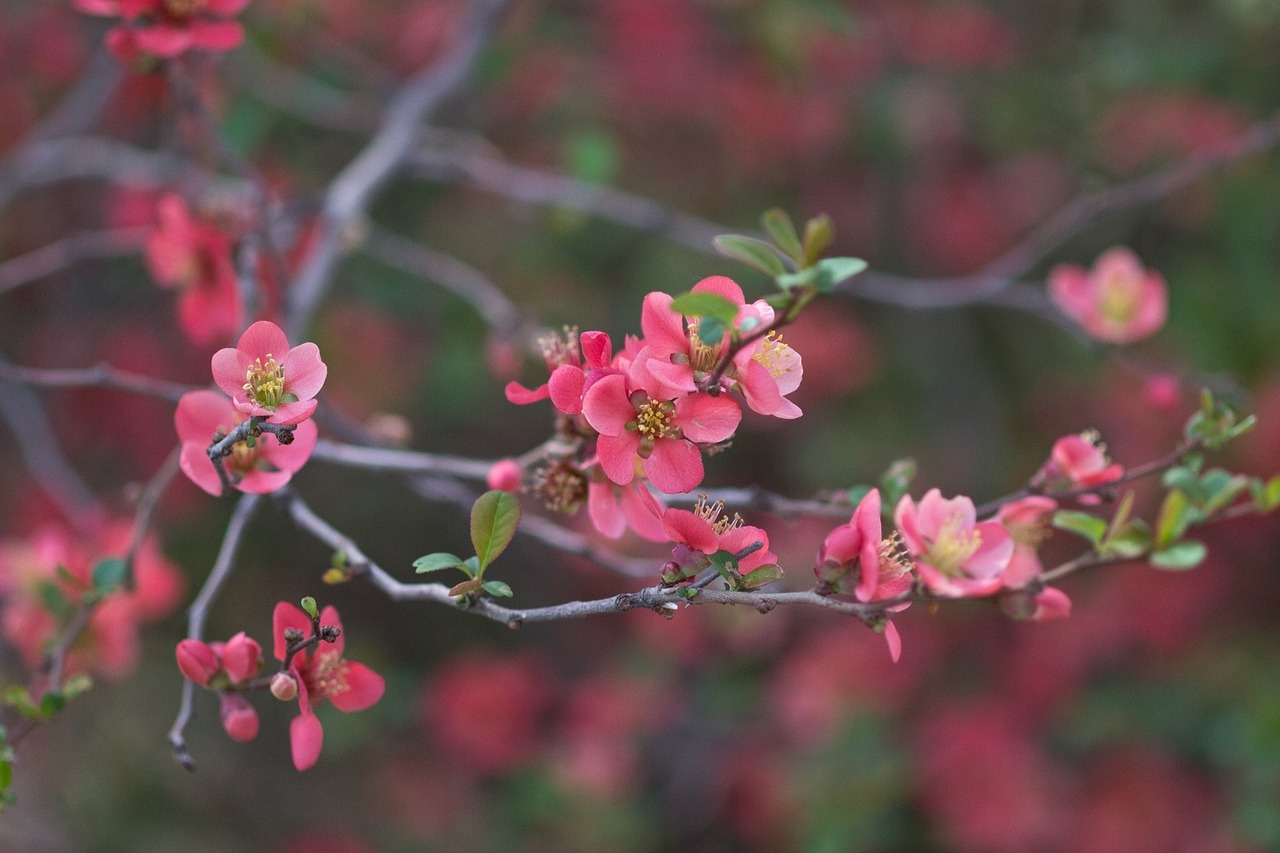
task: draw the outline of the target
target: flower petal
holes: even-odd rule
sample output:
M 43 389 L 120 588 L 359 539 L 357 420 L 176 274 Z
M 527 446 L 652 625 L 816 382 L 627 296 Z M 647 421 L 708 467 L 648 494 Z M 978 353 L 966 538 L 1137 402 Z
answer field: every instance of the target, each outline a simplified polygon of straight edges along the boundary
M 741 410 L 735 401 L 726 395 L 714 396 L 703 393 L 695 393 L 677 399 L 675 415 L 673 422 L 681 428 L 685 437 L 693 442 L 716 442 L 724 440 L 733 435 L 741 420 Z
M 248 357 L 248 364 L 260 358 L 264 363 L 269 356 L 281 361 L 291 352 L 286 335 L 276 324 L 269 321 L 256 321 L 241 335 L 236 348 Z
M 215 432 L 231 430 L 242 419 L 237 417 L 229 399 L 213 390 L 198 390 L 186 393 L 180 399 L 176 408 L 174 418 L 176 431 L 181 441 L 209 445 Z
M 274 656 L 278 661 L 284 662 L 288 644 L 284 638 L 284 631 L 289 628 L 294 628 L 302 632 L 304 636 L 311 636 L 311 620 L 301 609 L 288 602 L 282 602 L 277 603 L 273 611 L 273 622 Z
M 327 376 L 327 366 L 321 359 L 318 346 L 310 341 L 289 350 L 282 360 L 285 382 L 285 390 L 303 401 L 313 399 L 323 385 Z
M 292 758 L 297 770 L 304 771 L 314 766 L 322 749 L 323 737 L 322 725 L 314 714 L 306 713 L 295 717 L 290 724 L 290 738 Z
M 342 670 L 347 689 L 331 693 L 328 697 L 335 707 L 344 712 L 352 712 L 367 709 L 379 701 L 385 691 L 385 681 L 381 676 L 365 665 L 357 662 L 345 662 Z
M 512 380 L 505 388 L 504 392 L 507 400 L 516 405 L 526 405 L 547 399 L 550 393 L 548 385 L 544 384 L 534 389 L 529 389 Z
M 601 435 L 597 438 L 597 453 L 602 469 L 612 482 L 625 486 L 633 480 L 635 473 L 635 462 L 640 442 L 638 433 L 623 431 L 619 436 Z
M 589 424 L 604 436 L 618 436 L 626 432 L 626 424 L 636 419 L 636 409 L 631 403 L 627 393 L 626 377 L 619 374 L 613 374 L 605 377 L 594 384 L 584 395 L 582 410 Z M 621 482 L 630 482 L 629 478 Z M 634 444 L 638 444 L 637 436 Z
M 645 474 L 659 491 L 669 494 L 685 493 L 692 490 L 702 482 L 704 471 L 700 450 L 688 440 L 662 439 L 656 442 L 652 454 L 643 463 Z
M 641 324 L 646 346 L 651 350 L 654 357 L 664 359 L 675 353 L 689 353 L 690 343 L 685 333 L 682 316 L 670 308 L 674 297 L 664 292 L 650 292 L 644 299 L 642 310 Z
M 553 405 L 560 411 L 566 414 L 577 414 L 581 412 L 583 404 L 582 400 L 585 381 L 585 374 L 582 368 L 568 364 L 558 366 L 552 373 L 547 386 Z

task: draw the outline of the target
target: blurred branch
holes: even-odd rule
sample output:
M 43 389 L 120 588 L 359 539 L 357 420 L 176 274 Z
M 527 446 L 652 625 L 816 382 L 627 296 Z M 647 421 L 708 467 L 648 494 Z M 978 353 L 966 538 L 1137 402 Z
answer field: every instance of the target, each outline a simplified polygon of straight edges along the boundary
M 147 227 L 126 228 L 82 231 L 62 238 L 0 264 L 0 295 L 46 276 L 51 275 L 83 260 L 100 260 L 137 254 L 154 228 Z
M 379 120 L 377 111 L 367 106 L 365 100 L 335 89 L 265 54 L 250 43 L 245 43 L 231 55 L 224 67 L 227 75 L 236 85 L 256 99 L 273 108 L 313 125 L 340 132 L 363 133 L 377 127 Z
M 525 323 L 518 308 L 493 281 L 478 270 L 449 255 L 434 250 L 393 232 L 371 226 L 362 247 L 374 258 L 386 265 L 434 282 L 468 302 L 492 329 L 506 336 L 514 336 Z
M 209 610 L 220 594 L 235 565 L 237 555 L 246 529 L 261 502 L 261 495 L 245 494 L 238 501 L 229 520 L 222 543 L 210 573 L 188 612 L 188 625 L 187 638 L 202 640 Z M 186 747 L 185 729 L 194 715 L 194 683 L 184 678 L 179 712 L 168 735 L 175 759 L 187 769 L 194 772 L 195 762 Z
M 0 379 L 35 387 L 79 389 L 84 388 L 102 388 L 122 391 L 176 402 L 182 395 L 198 387 L 155 378 L 118 369 L 104 363 L 88 368 L 37 368 L 16 366 L 0 358 Z
M 348 230 L 364 212 L 375 195 L 412 152 L 423 125 L 465 79 L 481 49 L 494 30 L 507 0 L 477 0 L 454 45 L 442 58 L 411 77 L 392 98 L 379 128 L 365 147 L 336 177 L 326 193 L 321 218 L 321 234 L 290 289 L 286 315 L 286 330 L 291 338 L 302 338 L 313 314 L 328 288 L 348 238 Z

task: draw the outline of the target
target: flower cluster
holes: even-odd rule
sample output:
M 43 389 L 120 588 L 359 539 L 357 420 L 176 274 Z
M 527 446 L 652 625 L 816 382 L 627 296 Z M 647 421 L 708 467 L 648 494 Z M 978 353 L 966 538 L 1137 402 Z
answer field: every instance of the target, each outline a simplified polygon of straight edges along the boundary
M 182 444 L 181 469 L 195 484 L 216 497 L 228 483 L 243 492 L 269 493 L 285 485 L 309 458 L 317 438 L 317 430 L 310 418 L 317 404 L 315 398 L 328 373 L 314 342 L 291 348 L 282 330 L 270 321 L 258 321 L 244 332 L 235 348 L 220 349 L 212 358 L 213 378 L 226 396 L 208 390 L 189 392 L 180 399 L 175 415 L 175 426 Z M 240 436 L 215 460 L 208 448 L 233 436 Z
M 557 458 L 533 476 L 530 488 L 552 507 L 571 512 L 585 500 L 594 526 L 604 535 L 617 539 L 628 527 L 646 539 L 668 540 L 648 506 L 653 500 L 643 488 L 644 481 L 666 495 L 695 490 L 704 478 L 703 454 L 732 438 L 742 418 L 738 396 L 755 412 L 782 418 L 797 418 L 802 412 L 786 396 L 798 387 L 803 376 L 801 357 L 776 334 L 774 309 L 763 300 L 748 304 L 738 284 L 720 275 L 699 282 L 691 292 L 712 295 L 731 305 L 736 314 L 732 328 L 708 344 L 699 333 L 700 319 L 677 312 L 671 295 L 654 291 L 645 297 L 641 320 L 643 338 L 628 337 L 624 348 L 616 352 L 607 333 L 569 329 L 543 340 L 541 349 L 549 374 L 548 382 L 532 390 L 512 381 L 505 390 L 508 401 L 523 405 L 549 398 L 561 417 L 561 431 L 587 449 L 575 459 Z M 506 482 L 513 482 L 511 471 L 504 470 Z
M 193 639 L 182 640 L 175 649 L 178 666 L 183 675 L 195 684 L 219 693 L 223 726 L 229 736 L 238 741 L 252 741 L 259 732 L 259 715 L 243 694 L 267 686 L 274 697 L 283 701 L 298 700 L 301 713 L 290 725 L 291 753 L 297 770 L 310 769 L 319 758 L 323 737 L 322 727 L 312 708 L 327 699 L 344 713 L 369 708 L 381 698 L 385 686 L 383 678 L 363 664 L 345 660 L 342 626 L 336 609 L 328 607 L 314 619 L 290 603 L 279 602 L 273 614 L 274 657 L 281 662 L 281 669 L 268 679 L 259 678 L 263 665 L 261 645 L 241 631 L 225 643 L 206 643 Z
M 86 13 L 121 18 L 122 24 L 111 29 L 106 36 L 107 47 L 119 60 L 131 64 L 148 57 L 167 59 L 178 56 L 190 50 L 221 52 L 236 48 L 244 39 L 244 29 L 238 22 L 226 19 L 236 15 L 248 5 L 249 0 L 74 0 L 75 7 Z

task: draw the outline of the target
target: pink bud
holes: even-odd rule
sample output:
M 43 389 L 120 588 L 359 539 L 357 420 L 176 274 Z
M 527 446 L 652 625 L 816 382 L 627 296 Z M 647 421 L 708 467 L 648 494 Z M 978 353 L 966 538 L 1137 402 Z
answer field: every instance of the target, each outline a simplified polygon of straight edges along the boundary
M 256 710 L 243 696 L 233 693 L 222 693 L 221 698 L 221 719 L 225 730 L 232 739 L 242 742 L 252 741 L 257 735 L 259 730 L 259 720 Z
M 233 636 L 224 646 L 221 653 L 222 664 L 232 682 L 239 684 L 257 675 L 261 667 L 261 646 L 242 631 Z
M 1145 401 L 1154 408 L 1165 410 L 1175 410 L 1181 405 L 1181 382 L 1176 375 L 1169 373 L 1158 373 L 1151 376 L 1145 381 L 1142 392 Z
M 487 483 L 489 488 L 509 492 L 516 492 L 520 487 L 522 480 L 522 471 L 518 463 L 511 459 L 503 459 L 493 464 L 487 473 Z
M 210 646 L 198 640 L 186 639 L 178 644 L 175 651 L 178 667 L 186 678 L 203 687 L 208 685 L 221 668 L 216 654 Z
M 270 684 L 270 691 L 274 697 L 281 701 L 290 701 L 296 698 L 298 694 L 298 686 L 296 680 L 289 672 L 279 672 L 272 677 Z

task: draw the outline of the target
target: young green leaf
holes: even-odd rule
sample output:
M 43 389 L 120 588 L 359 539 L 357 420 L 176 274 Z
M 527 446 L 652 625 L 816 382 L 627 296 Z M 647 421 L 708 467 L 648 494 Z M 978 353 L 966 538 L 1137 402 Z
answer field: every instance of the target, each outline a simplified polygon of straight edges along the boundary
M 311 619 L 319 619 L 319 612 L 316 600 L 312 596 L 307 596 L 302 599 L 300 603 L 302 609 Z
M 493 580 L 489 581 L 483 581 L 482 586 L 483 590 L 490 595 L 496 597 L 513 597 L 513 592 L 509 585 L 501 581 Z
M 103 595 L 108 594 L 121 586 L 124 582 L 127 574 L 128 564 L 123 558 L 105 558 L 96 563 L 92 572 L 92 580 L 95 591 Z
M 471 537 L 478 560 L 478 575 L 482 574 L 485 568 L 506 549 L 515 534 L 521 515 L 521 507 L 517 498 L 510 493 L 498 490 L 491 490 L 480 497 L 473 506 L 471 518 Z
M 674 299 L 671 304 L 672 309 L 685 316 L 713 317 L 728 326 L 732 325 L 736 318 L 738 309 L 732 302 L 718 294 L 707 292 L 690 292 L 682 294 Z
M 1265 482 L 1260 479 L 1255 479 L 1251 484 L 1251 488 L 1255 506 L 1259 512 L 1266 513 L 1280 505 L 1280 474 Z
M 713 244 L 718 252 L 725 256 L 742 262 L 774 278 L 778 278 L 786 273 L 786 267 L 774 248 L 764 241 L 739 235 L 721 235 L 714 238 Z
M 1053 526 L 1059 529 L 1074 533 L 1084 538 L 1096 546 L 1100 545 L 1108 529 L 1108 523 L 1103 519 L 1084 512 L 1069 510 L 1060 510 L 1054 514 L 1052 521 Z
M 840 283 L 864 271 L 868 266 L 866 262 L 860 259 L 848 257 L 824 258 L 813 266 L 795 273 L 780 276 L 776 279 L 780 287 L 788 290 L 803 286 L 812 286 L 818 293 L 830 293 Z
M 421 557 L 415 560 L 413 564 L 416 573 L 426 573 L 455 568 L 461 568 L 463 560 L 452 554 L 441 552 L 436 552 Z
M 1203 543 L 1192 540 L 1183 540 L 1153 553 L 1150 558 L 1150 563 L 1157 568 L 1172 570 L 1184 570 L 1192 568 L 1200 564 L 1207 554 L 1207 548 Z
M 1185 493 L 1175 489 L 1167 494 L 1162 504 L 1156 523 L 1155 546 L 1159 551 L 1179 540 L 1191 522 L 1191 508 Z
M 824 213 L 806 222 L 803 242 L 804 258 L 804 266 L 808 267 L 816 264 L 833 240 L 833 228 L 831 218 Z
M 765 232 L 781 251 L 799 263 L 803 259 L 804 253 L 797 230 L 790 217 L 782 209 L 774 208 L 765 212 L 762 217 L 762 225 Z

